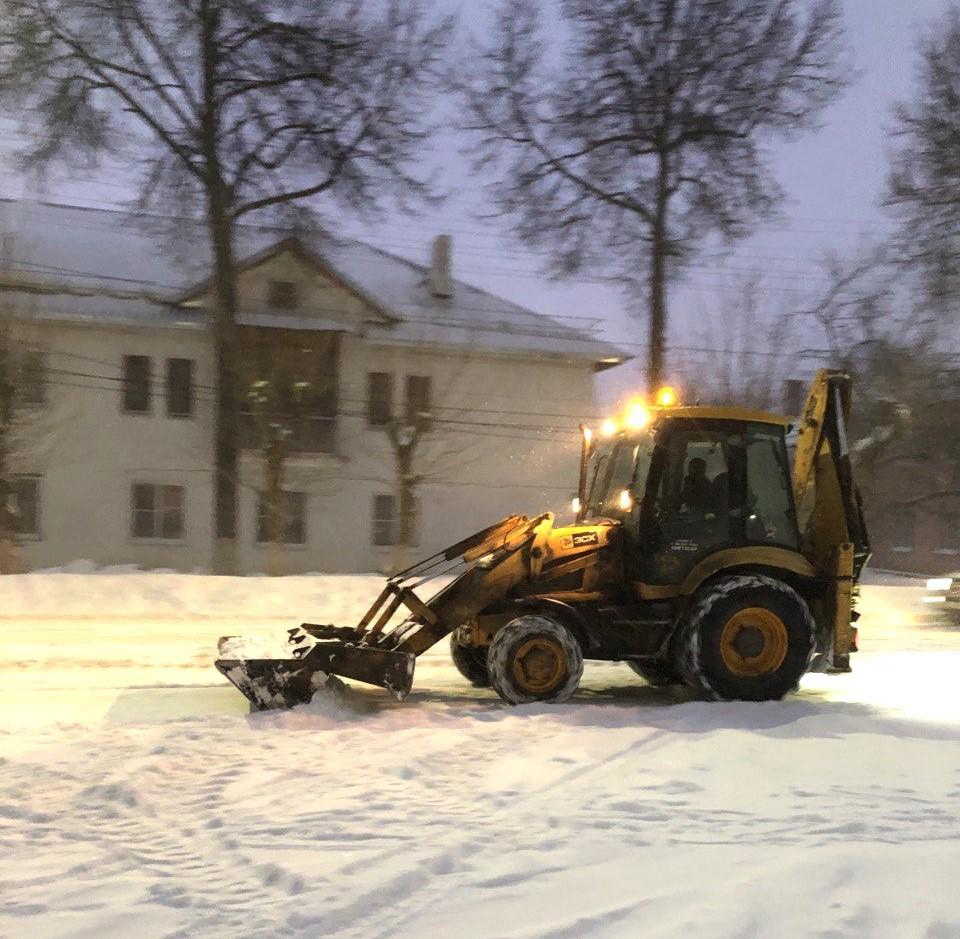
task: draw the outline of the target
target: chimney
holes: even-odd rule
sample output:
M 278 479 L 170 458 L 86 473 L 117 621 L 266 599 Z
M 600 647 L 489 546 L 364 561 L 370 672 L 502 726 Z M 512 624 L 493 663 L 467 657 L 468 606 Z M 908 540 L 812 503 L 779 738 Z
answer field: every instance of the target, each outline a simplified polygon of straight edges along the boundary
M 451 299 L 454 295 L 454 287 L 451 274 L 452 239 L 450 235 L 442 234 L 433 239 L 431 266 L 429 277 L 430 289 L 433 296 L 440 299 Z
M 803 410 L 807 392 L 806 382 L 798 379 L 787 379 L 784 383 L 783 399 L 785 413 L 791 417 L 799 417 Z

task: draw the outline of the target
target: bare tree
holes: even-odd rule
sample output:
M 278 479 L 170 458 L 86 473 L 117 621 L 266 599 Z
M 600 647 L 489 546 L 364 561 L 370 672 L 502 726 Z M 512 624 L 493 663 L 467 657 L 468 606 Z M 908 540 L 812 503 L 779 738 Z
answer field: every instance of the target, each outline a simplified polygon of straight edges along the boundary
M 822 328 L 831 364 L 847 369 L 854 375 L 856 402 L 851 414 L 850 443 L 868 518 L 880 542 L 896 537 L 897 510 L 925 505 L 960 496 L 960 477 L 948 469 L 960 462 L 960 370 L 956 367 L 954 354 L 941 342 L 939 323 L 930 319 L 900 283 L 902 271 L 889 247 L 868 246 L 846 257 L 832 256 L 824 260 L 824 286 L 815 298 L 799 311 Z
M 283 555 L 289 521 L 284 480 L 291 439 L 296 432 L 300 408 L 295 405 L 301 400 L 307 382 L 288 382 L 275 378 L 254 381 L 248 392 L 249 409 L 262 458 L 263 480 L 259 494 L 265 514 L 266 539 L 270 548 L 268 573 L 273 576 L 284 574 Z
M 52 164 L 93 163 L 132 137 L 142 165 L 140 204 L 202 212 L 209 238 L 218 374 L 218 401 L 215 438 L 215 497 L 216 567 L 224 572 L 235 569 L 237 449 L 237 277 L 234 242 L 236 224 L 256 214 L 285 212 L 316 222 L 305 201 L 319 196 L 354 213 L 370 212 L 392 198 L 402 204 L 431 195 L 429 180 L 420 174 L 428 134 L 429 94 L 450 24 L 429 19 L 420 0 L 387 0 L 375 10 L 360 0 L 292 0 L 281 5 L 264 0 L 186 0 L 5 0 L 0 7 L 0 101 L 7 112 L 22 118 L 30 143 L 22 154 L 24 166 L 41 169 Z
M 13 494 L 10 477 L 9 454 L 13 433 L 17 399 L 12 351 L 9 331 L 5 323 L 0 325 L 0 574 L 10 573 L 13 568 L 16 527 L 12 501 Z
M 0 314 L 0 574 L 18 572 L 17 545 L 23 529 L 23 495 L 18 486 L 17 477 L 24 459 L 31 459 L 37 430 L 37 408 L 43 401 L 45 385 L 40 352 L 23 341 L 23 331 L 6 303 Z
M 469 380 L 470 366 L 475 363 L 473 352 L 468 351 L 461 354 L 441 387 L 435 387 L 433 379 L 417 393 L 408 383 L 403 401 L 381 416 L 379 423 L 388 441 L 393 460 L 390 483 L 395 493 L 397 516 L 392 536 L 393 546 L 392 567 L 396 572 L 410 563 L 410 551 L 417 543 L 421 521 L 421 494 L 424 486 L 440 481 L 446 481 L 477 458 L 477 437 L 456 422 L 464 418 L 463 410 L 449 405 L 460 397 Z M 433 400 L 448 402 L 441 410 L 443 417 L 437 415 Z
M 822 330 L 834 367 L 853 367 L 859 350 L 880 339 L 896 326 L 897 317 L 894 308 L 893 270 L 889 262 L 889 246 L 881 244 L 863 246 L 849 255 L 829 253 L 822 260 L 823 289 L 806 305 L 796 312 L 798 316 L 811 319 Z M 913 321 L 913 311 L 908 307 L 907 319 Z
M 262 478 L 257 490 L 263 514 L 266 539 L 270 552 L 268 572 L 273 575 L 284 574 L 284 553 L 291 517 L 288 492 L 284 488 L 289 458 L 299 453 L 329 452 L 333 450 L 337 404 L 336 364 L 339 346 L 339 334 L 310 331 L 282 330 L 244 326 L 240 330 L 241 345 L 247 352 L 239 366 L 240 382 L 246 393 L 241 409 L 241 441 L 255 449 L 261 456 Z
M 796 350 L 797 315 L 790 309 L 769 310 L 762 303 L 764 286 L 761 278 L 751 277 L 743 280 L 737 287 L 723 291 L 713 300 L 719 308 L 705 307 L 702 342 L 688 353 L 690 357 L 683 370 L 689 377 L 685 393 L 689 399 L 703 397 L 713 403 L 778 410 L 792 353 Z
M 921 36 L 919 43 L 918 88 L 914 101 L 899 104 L 895 110 L 894 139 L 886 201 L 898 214 L 900 221 L 899 256 L 902 262 L 919 271 L 929 300 L 943 311 L 960 287 L 960 147 L 956 144 L 960 138 L 960 7 L 955 4 Z
M 808 127 L 843 86 L 841 14 L 835 0 L 814 0 L 805 18 L 797 0 L 561 0 L 564 44 L 546 43 L 546 23 L 553 38 L 559 31 L 538 0 L 508 0 L 501 9 L 497 42 L 480 50 L 480 66 L 462 82 L 472 131 L 477 135 L 477 165 L 500 175 L 491 188 L 500 211 L 512 219 L 517 236 L 549 253 L 549 271 L 560 276 L 587 268 L 619 280 L 631 295 L 644 294 L 649 323 L 648 385 L 659 385 L 664 368 L 668 285 L 713 235 L 732 243 L 773 211 L 781 194 L 768 169 L 765 148 L 771 139 Z

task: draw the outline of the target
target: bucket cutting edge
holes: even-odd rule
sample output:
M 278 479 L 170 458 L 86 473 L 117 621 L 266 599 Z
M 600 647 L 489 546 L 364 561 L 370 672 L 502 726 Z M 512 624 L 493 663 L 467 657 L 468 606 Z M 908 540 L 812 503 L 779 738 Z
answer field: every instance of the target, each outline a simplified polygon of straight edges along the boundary
M 330 675 L 355 680 L 385 688 L 401 701 L 409 694 L 413 680 L 416 657 L 412 654 L 333 641 L 316 643 L 303 657 L 265 658 L 223 658 L 216 660 L 215 666 L 248 699 L 255 710 L 291 707 L 309 702 L 316 691 L 324 686 Z

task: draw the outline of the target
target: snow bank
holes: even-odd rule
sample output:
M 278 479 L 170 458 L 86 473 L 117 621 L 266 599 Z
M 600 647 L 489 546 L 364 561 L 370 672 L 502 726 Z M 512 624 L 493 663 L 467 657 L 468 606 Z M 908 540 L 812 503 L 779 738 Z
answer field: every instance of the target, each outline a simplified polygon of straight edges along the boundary
M 270 619 L 285 618 L 300 621 L 314 616 L 327 617 L 321 622 L 350 620 L 354 611 L 382 588 L 382 575 L 304 575 L 279 578 L 259 577 L 220 577 L 162 572 L 144 572 L 131 568 L 104 568 L 84 573 L 85 562 L 77 562 L 68 569 L 9 576 L 0 579 L 0 619 L 63 617 L 117 617 L 143 619 Z

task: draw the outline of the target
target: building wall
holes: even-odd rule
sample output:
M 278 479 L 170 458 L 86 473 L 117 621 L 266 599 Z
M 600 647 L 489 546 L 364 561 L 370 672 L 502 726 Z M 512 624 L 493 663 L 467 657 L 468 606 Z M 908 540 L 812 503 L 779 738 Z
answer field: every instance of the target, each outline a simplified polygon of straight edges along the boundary
M 211 474 L 213 398 L 214 370 L 211 344 L 203 332 L 190 328 L 128 329 L 50 324 L 31 328 L 32 341 L 46 351 L 47 403 L 28 416 L 12 461 L 16 472 L 41 476 L 40 537 L 23 543 L 20 556 L 29 568 L 57 565 L 74 559 L 89 558 L 103 564 L 133 563 L 146 567 L 169 567 L 184 570 L 208 566 L 211 547 Z M 131 490 L 134 482 L 184 486 L 186 500 L 184 537 L 173 541 L 135 539 L 131 532 Z M 167 418 L 162 377 L 167 357 L 189 358 L 195 361 L 195 410 L 192 418 Z M 126 354 L 152 356 L 151 413 L 130 415 L 123 411 L 122 357 Z
M 358 336 L 344 338 L 341 357 L 341 414 L 337 426 L 338 454 L 293 458 L 288 463 L 286 488 L 308 494 L 307 545 L 286 550 L 287 571 L 384 571 L 399 563 L 432 553 L 511 513 L 567 512 L 577 484 L 579 442 L 577 422 L 594 414 L 593 377 L 589 364 L 502 358 L 450 351 L 371 345 Z M 418 445 L 414 471 L 425 478 L 416 487 L 420 505 L 417 542 L 406 559 L 398 558 L 394 548 L 373 545 L 373 501 L 376 494 L 395 494 L 398 486 L 394 454 L 384 429 L 369 425 L 365 411 L 367 374 L 373 370 L 395 375 L 395 407 L 402 407 L 402 388 L 405 375 L 428 375 L 432 381 L 434 422 Z M 262 479 L 262 463 L 252 456 L 245 459 L 242 504 L 241 557 L 244 570 L 266 570 L 269 548 L 256 544 L 254 526 L 257 481 Z M 538 415 L 565 414 L 563 418 Z
M 283 251 L 264 260 L 260 263 L 241 272 L 238 277 L 238 305 L 241 312 L 262 313 L 267 309 L 270 300 L 269 289 L 271 281 L 286 281 L 293 284 L 299 300 L 297 315 L 313 315 L 321 319 L 330 319 L 352 327 L 367 317 L 382 320 L 383 316 L 332 274 L 327 274 L 288 251 Z M 202 298 L 200 302 L 208 302 Z
M 873 549 L 872 567 L 876 568 L 932 575 L 960 571 L 960 492 L 957 467 L 951 461 L 932 461 L 892 460 L 883 464 L 878 474 L 864 478 L 864 510 Z M 945 493 L 931 499 L 933 493 Z
M 396 375 L 396 405 L 401 408 L 404 375 L 430 375 L 435 421 L 418 448 L 416 467 L 421 514 L 413 560 L 513 512 L 566 511 L 577 480 L 577 422 L 594 414 L 592 370 L 588 362 L 510 358 L 446 349 L 374 345 L 357 335 L 346 335 L 342 343 L 336 453 L 294 457 L 288 462 L 286 488 L 307 494 L 307 543 L 283 549 L 285 571 L 383 571 L 398 561 L 394 548 L 373 546 L 373 497 L 397 491 L 393 453 L 383 429 L 369 426 L 365 410 L 367 372 L 386 371 Z M 41 537 L 23 541 L 21 559 L 28 568 L 50 567 L 85 557 L 101 564 L 136 564 L 146 568 L 209 569 L 211 556 L 214 355 L 210 334 L 196 327 L 122 328 L 91 324 L 31 326 L 31 342 L 47 351 L 47 404 L 29 418 L 16 457 L 16 472 L 41 476 Z M 174 541 L 136 539 L 131 535 L 131 488 L 134 482 L 184 486 L 186 499 L 183 537 Z M 241 571 L 258 572 L 269 568 L 269 549 L 256 541 L 256 503 L 263 476 L 260 456 L 248 452 L 242 460 L 238 536 Z M 195 360 L 195 409 L 192 418 L 166 417 L 162 377 L 168 356 Z M 154 376 L 150 415 L 123 413 L 121 375 L 124 354 L 151 356 Z

